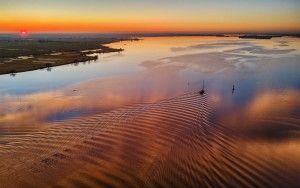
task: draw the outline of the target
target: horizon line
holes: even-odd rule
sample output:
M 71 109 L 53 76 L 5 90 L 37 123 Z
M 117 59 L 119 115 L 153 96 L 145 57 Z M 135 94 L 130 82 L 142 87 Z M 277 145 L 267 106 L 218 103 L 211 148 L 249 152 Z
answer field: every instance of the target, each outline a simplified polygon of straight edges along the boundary
M 224 32 L 220 31 L 220 32 L 213 31 L 209 32 L 200 32 L 202 31 L 197 32 L 191 31 L 192 32 L 186 31 L 161 31 L 153 32 L 149 31 L 137 32 L 111 32 L 91 31 L 37 31 L 29 32 L 31 31 L 26 31 L 29 35 L 34 34 L 196 34 L 211 35 L 224 34 L 222 35 L 231 34 L 300 34 L 300 31 L 270 31 L 258 32 L 248 31 L 250 32 L 244 31 Z M 23 31 L 0 31 L 0 34 L 19 34 Z

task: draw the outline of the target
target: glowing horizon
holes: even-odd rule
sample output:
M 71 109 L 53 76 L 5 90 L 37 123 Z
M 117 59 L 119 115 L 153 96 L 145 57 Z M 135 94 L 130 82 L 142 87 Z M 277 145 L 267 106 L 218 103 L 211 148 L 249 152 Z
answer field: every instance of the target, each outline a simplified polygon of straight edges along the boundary
M 22 31 L 35 32 L 300 32 L 300 2 L 295 0 L 281 1 L 277 0 L 273 1 L 267 0 L 260 1 L 242 2 L 234 0 L 221 0 L 217 2 L 204 2 L 193 0 L 182 1 L 174 0 L 168 0 L 161 2 L 157 0 L 148 1 L 124 0 L 116 0 L 108 2 L 102 2 L 94 0 L 87 0 L 83 2 L 79 0 L 68 1 L 64 0 L 59 1 L 55 0 L 51 1 L 47 0 L 25 0 L 21 1 L 13 0 L 0 0 L 0 32 L 18 32 Z

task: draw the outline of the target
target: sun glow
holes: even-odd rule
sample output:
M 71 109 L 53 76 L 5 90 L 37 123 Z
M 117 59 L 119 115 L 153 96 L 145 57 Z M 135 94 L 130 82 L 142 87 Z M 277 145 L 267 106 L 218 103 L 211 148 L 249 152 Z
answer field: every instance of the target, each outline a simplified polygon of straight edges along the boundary
M 26 31 L 21 31 L 20 34 L 21 37 L 27 37 L 28 36 L 28 32 Z

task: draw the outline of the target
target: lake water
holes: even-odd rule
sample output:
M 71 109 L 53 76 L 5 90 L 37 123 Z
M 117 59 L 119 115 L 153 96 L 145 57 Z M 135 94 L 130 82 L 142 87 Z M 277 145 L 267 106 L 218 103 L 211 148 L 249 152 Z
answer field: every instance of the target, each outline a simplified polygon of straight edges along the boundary
M 226 129 L 234 131 L 234 137 L 242 144 L 237 146 L 245 149 L 245 153 L 253 153 L 268 161 L 275 160 L 279 170 L 284 169 L 286 173 L 291 179 L 285 181 L 294 182 L 295 186 L 300 185 L 297 181 L 300 164 L 300 73 L 300 39 L 296 38 L 282 37 L 269 40 L 240 39 L 235 37 L 150 37 L 139 41 L 131 42 L 127 41 L 110 44 L 109 46 L 124 49 L 122 53 L 101 54 L 96 61 L 54 67 L 50 70 L 41 70 L 19 73 L 14 76 L 8 75 L 0 75 L 0 143 L 8 141 L 7 135 L 16 137 L 23 134 L 28 134 L 28 130 L 39 130 L 45 127 L 77 118 L 84 118 L 112 111 L 127 106 L 154 103 L 167 99 L 180 96 L 198 91 L 203 88 L 203 80 L 208 105 L 211 110 L 209 116 L 210 122 L 222 125 Z
M 229 37 L 156 37 L 134 42 L 122 42 L 111 44 L 110 47 L 123 48 L 125 52 L 100 55 L 97 61 L 55 67 L 50 70 L 41 70 L 19 73 L 15 76 L 5 75 L 0 75 L 0 122 L 6 123 L 14 122 L 37 121 L 42 121 L 62 119 L 85 115 L 108 110 L 125 105 L 135 103 L 153 102 L 202 88 L 202 81 L 205 80 L 205 87 L 208 93 L 223 102 L 220 108 L 226 112 L 246 108 L 253 102 L 259 100 L 263 97 L 270 95 L 269 100 L 278 96 L 284 101 L 292 95 L 297 95 L 300 87 L 299 61 L 300 49 L 300 40 L 296 38 L 275 38 L 271 40 L 241 40 L 237 38 Z M 232 94 L 233 84 L 236 88 Z

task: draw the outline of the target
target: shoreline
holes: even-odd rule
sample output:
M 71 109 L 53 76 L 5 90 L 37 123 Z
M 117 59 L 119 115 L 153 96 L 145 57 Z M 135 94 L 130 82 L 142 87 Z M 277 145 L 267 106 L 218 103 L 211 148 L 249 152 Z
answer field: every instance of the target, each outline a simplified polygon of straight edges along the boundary
M 80 52 L 60 52 L 63 54 L 53 56 L 53 59 L 48 57 L 52 55 L 41 55 L 35 56 L 31 59 L 17 60 L 19 62 L 12 62 L 10 66 L 3 66 L 8 63 L 6 63 L 0 64 L 0 75 L 4 75 L 9 74 L 13 76 L 14 76 L 18 73 L 44 69 L 50 69 L 53 67 L 55 67 L 69 64 L 73 64 L 90 61 L 94 61 L 98 59 L 98 56 L 96 55 L 91 56 L 90 54 L 96 53 L 100 54 L 101 53 L 107 53 L 120 52 L 124 50 L 124 49 L 105 48 L 105 50 L 101 49 L 96 50 L 98 51 Z M 14 66 L 14 69 L 9 67 Z M 51 59 L 50 61 L 47 60 Z
M 9 74 L 14 77 L 17 73 L 32 71 L 42 69 L 46 69 L 51 70 L 52 66 L 53 67 L 70 64 L 74 64 L 82 62 L 93 61 L 97 60 L 98 56 L 93 54 L 120 52 L 125 50 L 121 48 L 112 48 L 104 45 L 110 44 L 115 42 L 130 41 L 135 41 L 140 39 L 129 39 L 112 39 L 109 41 L 103 41 L 102 44 L 100 39 L 93 41 L 72 41 L 74 42 L 64 41 L 32 41 L 28 40 L 14 41 L 0 41 L 0 46 L 7 43 L 9 47 L 0 49 L 4 51 L 1 55 L 0 60 L 0 75 L 4 75 Z M 40 50 L 39 46 L 45 49 Z M 4 53 L 8 51 L 7 55 Z M 48 50 L 50 47 L 53 49 Z M 14 48 L 20 48 L 15 50 Z M 55 46 L 53 47 L 54 42 Z

